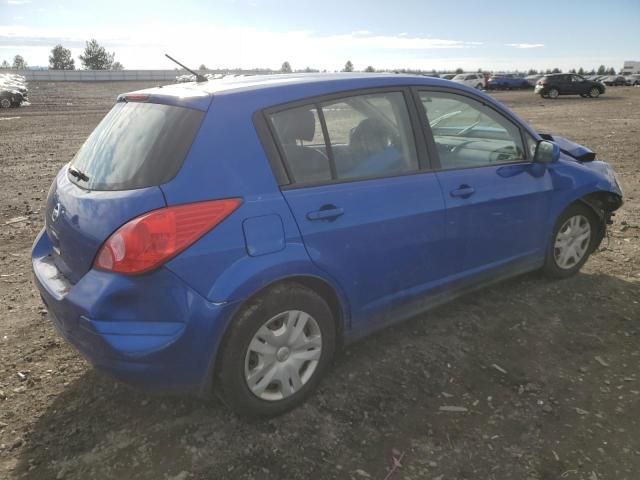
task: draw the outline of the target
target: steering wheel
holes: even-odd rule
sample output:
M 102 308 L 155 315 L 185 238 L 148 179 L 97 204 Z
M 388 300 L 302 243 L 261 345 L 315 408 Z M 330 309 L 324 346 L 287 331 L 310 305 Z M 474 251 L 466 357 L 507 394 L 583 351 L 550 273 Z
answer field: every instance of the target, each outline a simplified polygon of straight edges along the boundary
M 474 142 L 474 140 L 466 140 L 461 143 L 450 148 L 449 150 L 451 153 L 455 153 L 459 151 L 460 149 L 464 148 L 469 144 Z
M 501 163 L 507 161 L 515 161 L 514 155 L 518 153 L 514 146 L 505 146 L 490 153 L 489 159 L 490 163 L 495 163 L 499 162 Z

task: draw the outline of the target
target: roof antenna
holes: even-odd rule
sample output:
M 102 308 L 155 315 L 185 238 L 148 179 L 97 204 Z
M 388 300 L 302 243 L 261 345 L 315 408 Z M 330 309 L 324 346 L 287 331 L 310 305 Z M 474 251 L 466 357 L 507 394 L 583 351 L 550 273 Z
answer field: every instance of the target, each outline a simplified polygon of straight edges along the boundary
M 169 55 L 165 53 L 165 56 L 175 63 L 177 64 L 187 71 L 193 74 L 196 78 L 196 82 L 204 82 L 208 81 L 208 78 L 202 75 L 187 67 Z

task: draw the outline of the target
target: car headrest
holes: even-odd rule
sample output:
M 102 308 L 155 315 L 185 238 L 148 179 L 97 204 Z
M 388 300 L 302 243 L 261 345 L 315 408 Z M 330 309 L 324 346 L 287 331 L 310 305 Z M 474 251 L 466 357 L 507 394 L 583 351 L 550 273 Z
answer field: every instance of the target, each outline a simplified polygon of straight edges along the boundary
M 389 130 L 383 123 L 376 119 L 366 118 L 359 123 L 350 133 L 350 140 L 349 145 L 352 151 L 360 153 L 364 155 L 372 155 L 385 149 L 390 143 L 391 135 Z
M 278 132 L 280 133 L 281 141 L 286 144 L 295 143 L 296 140 L 300 140 L 309 141 L 313 139 L 315 135 L 315 126 L 316 122 L 313 112 L 306 108 L 298 108 L 286 112 L 280 116 L 277 127 Z

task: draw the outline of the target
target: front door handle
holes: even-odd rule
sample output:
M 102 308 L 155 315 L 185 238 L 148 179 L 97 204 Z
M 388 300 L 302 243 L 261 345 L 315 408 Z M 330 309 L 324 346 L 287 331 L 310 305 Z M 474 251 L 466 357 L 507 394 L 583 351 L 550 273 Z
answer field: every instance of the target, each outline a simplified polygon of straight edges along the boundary
M 467 198 L 468 198 L 475 193 L 475 192 L 474 188 L 470 186 L 465 184 L 466 185 L 460 185 L 458 188 L 451 191 L 450 194 L 452 197 Z
M 311 221 L 324 220 L 334 220 L 338 217 L 344 215 L 344 209 L 336 207 L 332 205 L 323 206 L 320 210 L 307 213 L 307 219 Z

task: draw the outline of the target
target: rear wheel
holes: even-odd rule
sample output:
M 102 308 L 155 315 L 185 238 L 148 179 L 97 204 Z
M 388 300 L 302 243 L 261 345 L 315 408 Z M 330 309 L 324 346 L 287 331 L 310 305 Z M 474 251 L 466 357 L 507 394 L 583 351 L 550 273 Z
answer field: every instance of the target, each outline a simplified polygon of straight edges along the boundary
M 242 415 L 253 417 L 279 415 L 302 403 L 317 385 L 333 357 L 336 342 L 335 323 L 331 310 L 325 300 L 313 291 L 295 283 L 288 283 L 272 288 L 250 303 L 237 315 L 223 344 L 218 371 L 223 398 L 230 408 Z
M 573 204 L 558 218 L 548 249 L 544 270 L 547 275 L 557 278 L 566 278 L 578 272 L 594 249 L 598 235 L 599 222 L 593 211 L 583 204 Z
M 478 83 L 475 88 L 479 90 L 482 89 L 482 84 L 480 83 Z
M 555 88 L 551 88 L 548 92 L 548 97 L 552 99 L 556 99 L 559 95 L 559 91 Z
M 599 97 L 600 93 L 601 93 L 599 89 L 596 87 L 592 87 L 589 92 L 589 96 L 592 98 L 596 98 Z

